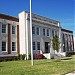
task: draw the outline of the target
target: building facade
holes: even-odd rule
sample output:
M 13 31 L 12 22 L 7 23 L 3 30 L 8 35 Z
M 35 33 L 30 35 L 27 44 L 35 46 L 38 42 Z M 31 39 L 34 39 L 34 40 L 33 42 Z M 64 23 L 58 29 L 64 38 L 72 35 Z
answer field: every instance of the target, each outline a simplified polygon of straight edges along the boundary
M 61 50 L 64 54 L 68 52 L 69 53 L 74 52 L 74 44 L 73 31 L 68 30 L 64 29 L 61 29 L 61 36 L 62 40 L 61 38 L 62 45 Z
M 32 14 L 32 39 L 33 43 L 32 41 L 33 48 L 33 52 L 35 57 L 35 54 L 43 54 L 46 58 L 50 58 L 54 55 L 54 51 L 52 47 L 52 39 L 54 35 L 57 35 L 59 38 L 60 43 L 61 41 L 60 47 L 61 45 L 60 50 L 59 48 L 58 54 L 64 56 L 66 56 L 66 51 L 72 51 L 74 50 L 73 45 L 73 32 L 68 30 L 62 29 L 59 21 L 54 20 L 41 16 L 34 14 Z M 30 16 L 28 12 L 21 12 L 19 15 L 19 22 L 20 36 L 20 53 L 24 54 L 22 53 L 24 53 L 28 55 L 29 54 L 31 50 L 30 45 L 31 47 L 30 43 L 31 45 L 30 37 L 31 39 L 30 32 L 30 21 L 29 16 Z M 67 40 L 68 40 L 70 36 L 71 40 L 71 42 L 67 41 L 69 42 L 61 43 L 63 42 L 63 40 L 67 38 Z M 65 35 L 65 38 L 63 39 L 62 35 L 64 34 L 69 36 L 68 39 Z M 64 45 L 66 45 L 67 44 L 67 48 L 66 46 L 64 47 L 66 48 L 62 47 Z M 70 42 L 70 46 L 69 44 Z M 73 48 L 70 48 L 71 47 Z M 28 57 L 27 58 L 28 60 Z
M 19 20 L 19 19 L 15 17 L 10 16 L 8 15 L 0 14 L 0 57 L 14 56 L 16 56 L 19 52 L 19 22 L 18 24 Z
M 30 27 L 30 18 L 29 20 L 30 14 L 28 12 L 24 11 L 20 13 L 19 14 L 19 18 L 7 15 L 1 14 L 0 15 L 0 57 L 13 56 L 17 56 L 19 54 L 26 54 L 27 56 L 27 60 L 28 58 L 28 56 L 31 52 L 31 42 Z M 36 53 L 37 54 L 43 54 L 46 58 L 50 59 L 54 54 L 54 51 L 52 47 L 52 39 L 54 35 L 57 35 L 59 38 L 60 43 L 61 41 L 60 46 L 61 46 L 58 52 L 59 55 L 66 56 L 66 52 L 70 52 L 74 51 L 74 45 L 73 36 L 73 32 L 68 30 L 62 29 L 62 28 L 59 21 L 54 20 L 41 16 L 36 14 L 32 14 L 32 41 L 34 42 L 32 42 L 34 57 Z

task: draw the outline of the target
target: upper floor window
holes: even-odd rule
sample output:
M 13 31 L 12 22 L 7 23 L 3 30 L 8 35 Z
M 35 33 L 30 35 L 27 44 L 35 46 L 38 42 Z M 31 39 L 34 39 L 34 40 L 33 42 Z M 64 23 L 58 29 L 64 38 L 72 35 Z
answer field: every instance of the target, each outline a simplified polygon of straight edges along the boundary
M 12 42 L 12 51 L 16 51 L 16 43 L 14 42 Z
M 6 33 L 6 24 L 2 24 L 2 33 Z
M 40 33 L 39 27 L 37 27 L 36 30 L 37 35 L 41 34 Z
M 49 29 L 47 29 L 47 36 L 49 36 Z
M 54 30 L 52 30 L 52 36 L 54 36 Z
M 57 35 L 57 31 L 55 31 L 55 35 Z
M 35 28 L 36 27 L 32 26 L 32 34 L 35 34 Z
M 12 26 L 12 34 L 15 34 L 15 26 Z
M 6 51 L 6 42 L 2 42 L 2 51 Z
M 40 50 L 40 42 L 37 42 L 37 50 Z
M 45 35 L 45 29 L 43 29 L 43 35 Z
M 36 50 L 35 42 L 33 42 L 33 50 Z

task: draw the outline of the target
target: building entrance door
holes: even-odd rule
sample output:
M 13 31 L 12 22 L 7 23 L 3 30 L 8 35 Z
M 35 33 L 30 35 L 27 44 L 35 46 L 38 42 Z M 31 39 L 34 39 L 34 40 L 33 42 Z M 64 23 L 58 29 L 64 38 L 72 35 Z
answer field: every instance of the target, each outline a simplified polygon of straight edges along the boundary
M 50 52 L 49 47 L 49 42 L 45 42 L 45 53 L 49 53 Z

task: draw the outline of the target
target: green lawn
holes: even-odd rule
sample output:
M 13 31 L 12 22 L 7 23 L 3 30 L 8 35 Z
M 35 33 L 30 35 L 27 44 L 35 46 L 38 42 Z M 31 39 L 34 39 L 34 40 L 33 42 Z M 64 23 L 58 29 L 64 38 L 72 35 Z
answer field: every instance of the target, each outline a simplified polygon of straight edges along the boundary
M 61 75 L 72 71 L 75 70 L 75 66 L 74 68 L 75 64 L 75 58 L 74 60 L 75 56 L 72 57 L 74 58 L 67 60 L 63 60 L 60 62 L 53 62 L 53 60 L 49 60 L 45 59 L 41 60 L 34 60 L 34 66 L 31 66 L 31 61 L 30 60 L 26 61 L 12 61 L 4 62 L 0 62 L 0 75 Z

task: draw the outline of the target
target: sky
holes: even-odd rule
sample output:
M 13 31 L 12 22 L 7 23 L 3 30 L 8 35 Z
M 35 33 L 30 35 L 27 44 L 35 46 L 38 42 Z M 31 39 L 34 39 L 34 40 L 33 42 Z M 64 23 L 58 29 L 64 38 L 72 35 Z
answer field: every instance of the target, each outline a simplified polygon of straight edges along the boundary
M 74 11 L 75 7 L 75 0 L 32 0 L 32 12 L 36 14 L 50 18 L 55 20 L 60 21 L 62 28 L 69 30 L 72 30 L 74 34 L 75 37 L 75 14 L 74 16 L 75 9 Z M 28 11 L 29 13 L 29 4 L 30 6 L 29 1 L 31 0 L 0 0 L 0 13 L 7 14 L 13 16 L 17 16 L 18 18 L 18 14 L 23 11 Z

